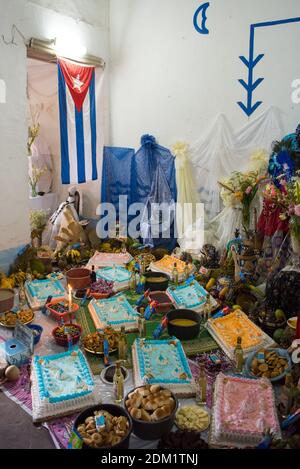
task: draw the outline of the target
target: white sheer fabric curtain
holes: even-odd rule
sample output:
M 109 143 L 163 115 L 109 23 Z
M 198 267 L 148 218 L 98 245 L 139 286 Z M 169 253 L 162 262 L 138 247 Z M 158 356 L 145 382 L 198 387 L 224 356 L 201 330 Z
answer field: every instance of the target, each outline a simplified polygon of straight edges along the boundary
M 236 131 L 232 129 L 225 115 L 221 114 L 217 117 L 210 129 L 196 142 L 191 147 L 191 162 L 197 172 L 197 187 L 200 194 L 201 201 L 205 203 L 206 215 L 211 219 L 215 217 L 219 213 L 222 208 L 218 183 L 219 180 L 228 176 L 234 171 L 243 171 L 248 165 L 251 154 L 257 150 L 264 150 L 270 152 L 273 141 L 282 138 L 283 134 L 282 114 L 278 108 L 270 107 L 268 110 Z

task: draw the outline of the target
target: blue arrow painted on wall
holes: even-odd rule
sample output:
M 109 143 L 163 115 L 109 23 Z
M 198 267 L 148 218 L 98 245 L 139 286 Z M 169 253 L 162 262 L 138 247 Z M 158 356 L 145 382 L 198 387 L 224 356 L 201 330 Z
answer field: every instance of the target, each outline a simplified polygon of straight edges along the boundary
M 255 112 L 262 103 L 262 101 L 257 101 L 253 104 L 253 93 L 258 86 L 263 82 L 264 78 L 259 78 L 254 81 L 254 70 L 255 66 L 259 63 L 264 56 L 264 54 L 260 54 L 255 57 L 255 32 L 256 28 L 260 28 L 292 23 L 300 22 L 300 17 L 286 19 L 280 20 L 260 23 L 252 24 L 250 27 L 250 37 L 249 56 L 248 60 L 245 56 L 239 56 L 240 59 L 248 69 L 248 80 L 246 83 L 243 79 L 239 79 L 240 84 L 243 86 L 247 93 L 247 103 L 240 102 L 237 103 L 241 108 L 245 114 L 249 117 Z

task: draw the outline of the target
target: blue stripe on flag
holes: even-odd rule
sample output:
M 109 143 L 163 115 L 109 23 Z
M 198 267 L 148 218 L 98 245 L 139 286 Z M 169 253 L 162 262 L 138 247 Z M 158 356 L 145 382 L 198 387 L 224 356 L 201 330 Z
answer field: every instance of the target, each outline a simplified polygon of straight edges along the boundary
M 84 137 L 83 114 L 83 108 L 80 113 L 77 110 L 75 105 L 75 115 L 76 133 L 77 155 L 78 180 L 78 183 L 86 183 L 85 166 L 85 160 Z
M 60 120 L 61 148 L 61 174 L 62 184 L 70 184 L 70 168 L 69 153 L 68 134 L 67 111 L 66 85 L 62 70 L 59 64 L 58 65 L 59 89 L 59 98 Z
M 95 70 L 92 76 L 89 93 L 90 93 L 90 114 L 91 136 L 91 140 L 92 162 L 92 180 L 98 180 L 97 163 L 97 144 L 96 121 L 96 110 L 95 87 Z

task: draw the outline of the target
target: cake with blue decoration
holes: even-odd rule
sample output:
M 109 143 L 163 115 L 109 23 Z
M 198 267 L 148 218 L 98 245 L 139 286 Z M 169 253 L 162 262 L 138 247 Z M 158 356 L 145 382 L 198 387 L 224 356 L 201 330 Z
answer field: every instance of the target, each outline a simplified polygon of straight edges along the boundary
M 123 325 L 126 331 L 134 331 L 138 329 L 138 320 L 139 314 L 130 304 L 127 300 L 124 295 L 120 294 L 111 298 L 99 300 L 94 299 L 90 302 L 88 307 L 90 314 L 97 329 L 104 329 L 107 327 L 111 327 L 116 330 L 120 330 Z
M 34 422 L 38 422 L 47 420 L 51 418 L 70 414 L 97 403 L 98 399 L 95 391 L 94 380 L 88 364 L 84 355 L 80 350 L 75 350 L 66 353 L 42 357 L 35 356 L 32 363 L 32 373 L 31 377 L 32 385 L 32 395 L 33 417 Z
M 184 284 L 175 288 L 169 288 L 167 291 L 168 294 L 176 308 L 187 309 L 191 309 L 197 312 L 202 312 L 207 305 L 207 300 L 209 297 L 209 306 L 210 312 L 217 307 L 217 301 L 196 281 L 194 281 L 190 284 Z
M 147 384 L 153 385 L 157 384 L 167 388 L 179 397 L 193 397 L 195 394 L 195 383 L 184 351 L 181 343 L 177 338 L 173 338 L 166 340 L 157 340 L 137 339 L 132 347 L 133 365 L 134 380 L 137 387 Z
M 130 285 L 131 273 L 126 269 L 120 266 L 114 266 L 112 267 L 108 267 L 97 270 L 96 274 L 98 279 L 102 279 L 108 282 L 113 282 L 113 288 L 114 292 L 117 292 L 128 289 Z
M 54 299 L 59 299 L 65 297 L 66 292 L 60 280 L 54 278 L 52 279 L 40 280 L 36 280 L 29 282 L 25 282 L 25 293 L 31 309 L 36 310 L 42 308 L 45 304 L 47 300 L 50 296 Z

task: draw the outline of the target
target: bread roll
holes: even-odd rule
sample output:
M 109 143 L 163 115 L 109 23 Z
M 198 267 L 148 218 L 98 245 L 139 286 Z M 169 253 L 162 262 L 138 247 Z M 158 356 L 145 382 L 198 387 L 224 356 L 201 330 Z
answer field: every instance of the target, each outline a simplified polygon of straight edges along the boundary
M 150 391 L 153 395 L 154 394 L 160 391 L 161 387 L 158 385 L 153 385 L 150 387 Z
M 158 407 L 157 401 L 156 403 L 154 400 L 154 399 L 149 398 L 145 404 L 144 406 L 145 410 L 149 411 L 153 411 L 157 409 Z
M 141 411 L 141 420 L 149 422 L 151 421 L 151 417 L 149 413 L 143 409 Z
M 163 406 L 163 407 L 156 409 L 154 413 L 152 414 L 151 419 L 153 421 L 157 421 L 162 420 L 167 417 L 171 414 L 171 408 L 168 406 Z
M 131 411 L 130 415 L 134 418 L 140 420 L 141 418 L 141 416 L 142 414 L 140 409 L 133 408 Z

